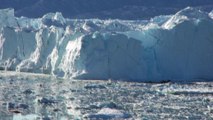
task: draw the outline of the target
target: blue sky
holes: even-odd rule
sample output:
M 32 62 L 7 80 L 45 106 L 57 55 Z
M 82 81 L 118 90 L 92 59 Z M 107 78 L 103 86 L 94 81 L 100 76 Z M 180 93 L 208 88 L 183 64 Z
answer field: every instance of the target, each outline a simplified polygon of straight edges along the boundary
M 108 18 L 117 19 L 149 19 L 154 16 L 161 15 L 173 14 L 178 11 L 188 6 L 198 7 L 200 9 L 204 10 L 209 11 L 213 9 L 213 0 L 0 0 L 0 9 L 6 8 L 10 7 L 15 9 L 16 16 L 39 17 L 40 17 L 49 12 L 54 12 L 58 11 L 62 13 L 65 17 L 72 18 L 91 18 L 110 19 Z

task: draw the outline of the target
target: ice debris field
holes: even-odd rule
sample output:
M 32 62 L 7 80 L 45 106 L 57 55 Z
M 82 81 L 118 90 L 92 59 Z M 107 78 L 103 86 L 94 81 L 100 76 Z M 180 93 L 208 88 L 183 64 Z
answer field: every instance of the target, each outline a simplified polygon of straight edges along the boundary
M 160 83 L 160 84 L 132 82 L 111 81 L 71 80 L 55 79 L 48 75 L 31 74 L 12 72 L 4 72 L 0 71 L 0 120 L 163 120 L 167 119 L 178 120 L 213 120 L 213 82 L 176 83 Z
M 63 17 L 61 13 L 49 13 L 40 18 L 14 17 L 14 9 L 4 9 L 0 10 L 0 69 L 3 70 L 50 74 L 58 77 L 76 79 L 87 79 L 104 80 L 109 79 L 130 81 L 157 82 L 164 80 L 179 81 L 193 81 L 204 80 L 208 81 L 213 79 L 213 12 L 207 13 L 191 7 L 187 7 L 173 15 L 158 16 L 149 20 L 110 20 L 88 19 L 68 19 Z

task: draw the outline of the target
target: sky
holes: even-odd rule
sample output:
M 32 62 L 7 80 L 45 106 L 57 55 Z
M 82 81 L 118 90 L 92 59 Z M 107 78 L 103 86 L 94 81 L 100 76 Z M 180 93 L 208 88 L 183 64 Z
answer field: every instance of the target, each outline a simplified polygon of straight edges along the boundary
M 111 19 L 149 19 L 152 17 L 160 15 L 166 15 L 173 14 L 181 9 L 189 6 L 196 7 L 205 11 L 209 11 L 213 9 L 213 0 L 0 0 L 0 9 L 9 8 L 15 8 L 15 15 L 17 16 L 36 17 L 40 17 L 47 13 L 52 12 L 61 12 L 65 17 L 73 19 L 80 18 L 82 19 L 87 18 Z

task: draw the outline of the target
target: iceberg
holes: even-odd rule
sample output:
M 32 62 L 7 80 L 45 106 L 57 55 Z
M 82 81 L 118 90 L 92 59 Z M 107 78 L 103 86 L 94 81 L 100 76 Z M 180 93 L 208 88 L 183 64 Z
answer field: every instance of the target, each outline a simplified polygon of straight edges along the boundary
M 213 20 L 213 10 L 209 13 L 209 18 L 210 16 Z
M 110 79 L 130 81 L 151 82 L 159 82 L 164 80 L 179 81 L 191 81 L 199 79 L 209 80 L 213 80 L 213 36 L 213 25 L 212 12 L 207 13 L 191 7 L 187 7 L 173 15 L 156 17 L 147 22 L 135 20 L 110 20 L 88 19 L 65 19 L 61 13 L 49 13 L 40 18 L 14 17 L 14 9 L 6 9 L 0 10 L 0 69 L 24 72 L 40 73 L 49 74 L 60 77 L 75 79 L 98 79 L 105 80 Z

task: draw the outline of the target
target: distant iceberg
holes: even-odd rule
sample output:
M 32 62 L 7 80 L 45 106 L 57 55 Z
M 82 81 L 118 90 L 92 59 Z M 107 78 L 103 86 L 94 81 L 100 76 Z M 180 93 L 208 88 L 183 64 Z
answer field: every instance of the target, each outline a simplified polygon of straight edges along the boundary
M 199 79 L 213 80 L 213 12 L 207 13 L 191 7 L 187 7 L 173 15 L 155 17 L 149 21 L 119 20 L 80 19 L 67 19 L 63 17 L 61 13 L 50 13 L 45 15 L 41 18 L 34 19 L 23 17 L 14 17 L 14 9 L 6 9 L 0 10 L 0 70 L 6 70 L 50 74 L 60 77 L 76 79 L 99 79 L 104 80 L 109 79 L 133 81 L 152 82 L 159 82 L 164 80 L 179 81 L 191 81 Z

